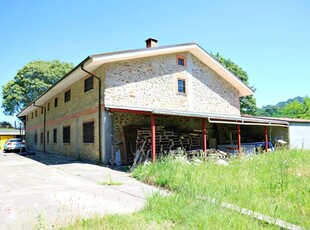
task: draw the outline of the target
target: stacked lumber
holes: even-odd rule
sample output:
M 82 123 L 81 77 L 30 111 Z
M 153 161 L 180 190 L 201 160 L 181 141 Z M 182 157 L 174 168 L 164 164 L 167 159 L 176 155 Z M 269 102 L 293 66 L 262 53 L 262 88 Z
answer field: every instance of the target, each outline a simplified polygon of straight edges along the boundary
M 166 129 L 163 127 L 158 127 L 156 130 L 156 153 L 165 153 L 178 148 L 183 148 L 186 150 L 202 149 L 202 132 L 199 130 L 184 131 L 180 132 L 175 129 Z M 136 150 L 140 148 L 146 141 L 144 148 L 147 149 L 151 149 L 152 139 L 151 131 L 148 127 L 144 127 L 137 130 Z

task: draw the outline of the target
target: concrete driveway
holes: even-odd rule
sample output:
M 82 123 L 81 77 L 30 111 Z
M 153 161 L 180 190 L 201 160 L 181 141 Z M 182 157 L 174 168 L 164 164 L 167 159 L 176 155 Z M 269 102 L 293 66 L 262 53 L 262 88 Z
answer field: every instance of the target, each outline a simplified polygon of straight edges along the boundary
M 159 191 L 158 189 L 142 183 L 128 176 L 130 174 L 95 165 L 79 162 L 69 158 L 55 155 L 38 153 L 34 156 L 26 157 L 13 153 L 4 153 L 0 151 L 0 229 L 30 229 L 38 227 L 40 225 L 47 225 L 47 227 L 65 225 L 77 218 L 83 218 L 95 215 L 103 215 L 109 213 L 131 213 L 140 209 L 144 206 L 146 198 L 151 194 Z M 101 185 L 107 183 L 115 185 Z

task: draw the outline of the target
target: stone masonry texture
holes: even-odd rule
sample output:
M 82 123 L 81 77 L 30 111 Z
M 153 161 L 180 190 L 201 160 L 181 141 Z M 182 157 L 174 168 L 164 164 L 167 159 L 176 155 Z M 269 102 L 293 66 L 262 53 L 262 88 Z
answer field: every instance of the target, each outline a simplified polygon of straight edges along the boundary
M 102 79 L 102 107 L 106 106 L 154 109 L 212 113 L 230 115 L 240 115 L 240 108 L 238 91 L 220 76 L 190 53 L 177 53 L 175 54 L 163 55 L 104 64 L 92 72 Z M 90 76 L 85 73 L 85 77 L 70 85 L 64 90 L 46 101 L 43 106 L 47 108 L 49 103 L 50 109 L 46 111 L 46 147 L 46 152 L 59 153 L 79 158 L 95 161 L 99 161 L 98 112 L 98 80 L 94 78 L 94 89 L 84 93 L 84 80 Z M 43 151 L 43 142 L 41 138 L 43 131 L 43 114 L 40 107 L 27 115 L 26 128 L 26 136 L 27 146 L 29 150 Z M 142 125 L 149 124 L 149 117 L 139 117 L 133 116 L 126 119 L 136 124 L 129 124 L 116 115 L 114 123 L 114 145 L 121 141 L 121 132 L 124 125 Z M 94 143 L 89 144 L 83 143 L 83 123 L 92 121 L 95 123 L 94 137 Z M 186 94 L 177 93 L 177 79 L 183 79 L 186 83 Z M 63 127 L 70 127 L 70 143 L 63 143 Z M 180 55 L 186 58 L 186 66 L 177 65 L 177 59 Z M 64 95 L 67 90 L 71 90 L 71 100 L 64 103 Z M 55 144 L 53 141 L 53 129 L 57 129 L 57 139 Z M 53 106 L 56 96 L 58 100 L 58 107 Z M 37 143 L 33 140 L 37 135 Z M 104 121 L 102 126 L 104 130 Z M 182 121 L 181 117 L 178 121 Z

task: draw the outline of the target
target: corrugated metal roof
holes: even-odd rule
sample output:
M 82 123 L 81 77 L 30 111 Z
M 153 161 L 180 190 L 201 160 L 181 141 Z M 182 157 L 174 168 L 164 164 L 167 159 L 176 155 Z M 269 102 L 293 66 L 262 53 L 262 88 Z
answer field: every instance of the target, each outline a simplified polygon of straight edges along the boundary
M 278 121 L 285 121 L 291 123 L 310 123 L 310 120 L 308 119 L 304 119 L 292 118 L 288 118 L 268 117 L 255 116 L 247 115 L 242 115 L 245 117 L 253 118 L 264 119 Z
M 106 110 L 113 109 L 123 109 L 125 113 L 125 111 L 142 111 L 149 112 L 153 114 L 161 115 L 176 116 L 192 117 L 199 118 L 208 118 L 210 123 L 222 123 L 231 124 L 252 125 L 256 125 L 279 126 L 283 126 L 287 127 L 289 123 L 286 121 L 282 121 L 269 119 L 265 119 L 252 117 L 246 117 L 239 115 L 234 115 L 218 114 L 208 113 L 193 111 L 169 110 L 165 109 L 155 109 L 139 107 L 116 106 L 110 105 L 106 105 Z
M 20 135 L 20 132 L 23 136 L 24 134 L 24 130 L 21 130 L 21 131 L 17 129 L 0 129 L 0 134 L 1 136 L 6 135 Z

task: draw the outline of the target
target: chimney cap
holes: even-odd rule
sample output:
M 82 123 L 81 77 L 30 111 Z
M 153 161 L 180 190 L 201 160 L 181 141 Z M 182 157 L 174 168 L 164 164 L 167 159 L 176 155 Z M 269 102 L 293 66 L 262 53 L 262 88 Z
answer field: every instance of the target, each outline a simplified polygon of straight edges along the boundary
M 149 39 L 145 40 L 145 42 L 153 41 L 158 42 L 158 40 L 154 38 L 147 38 Z

